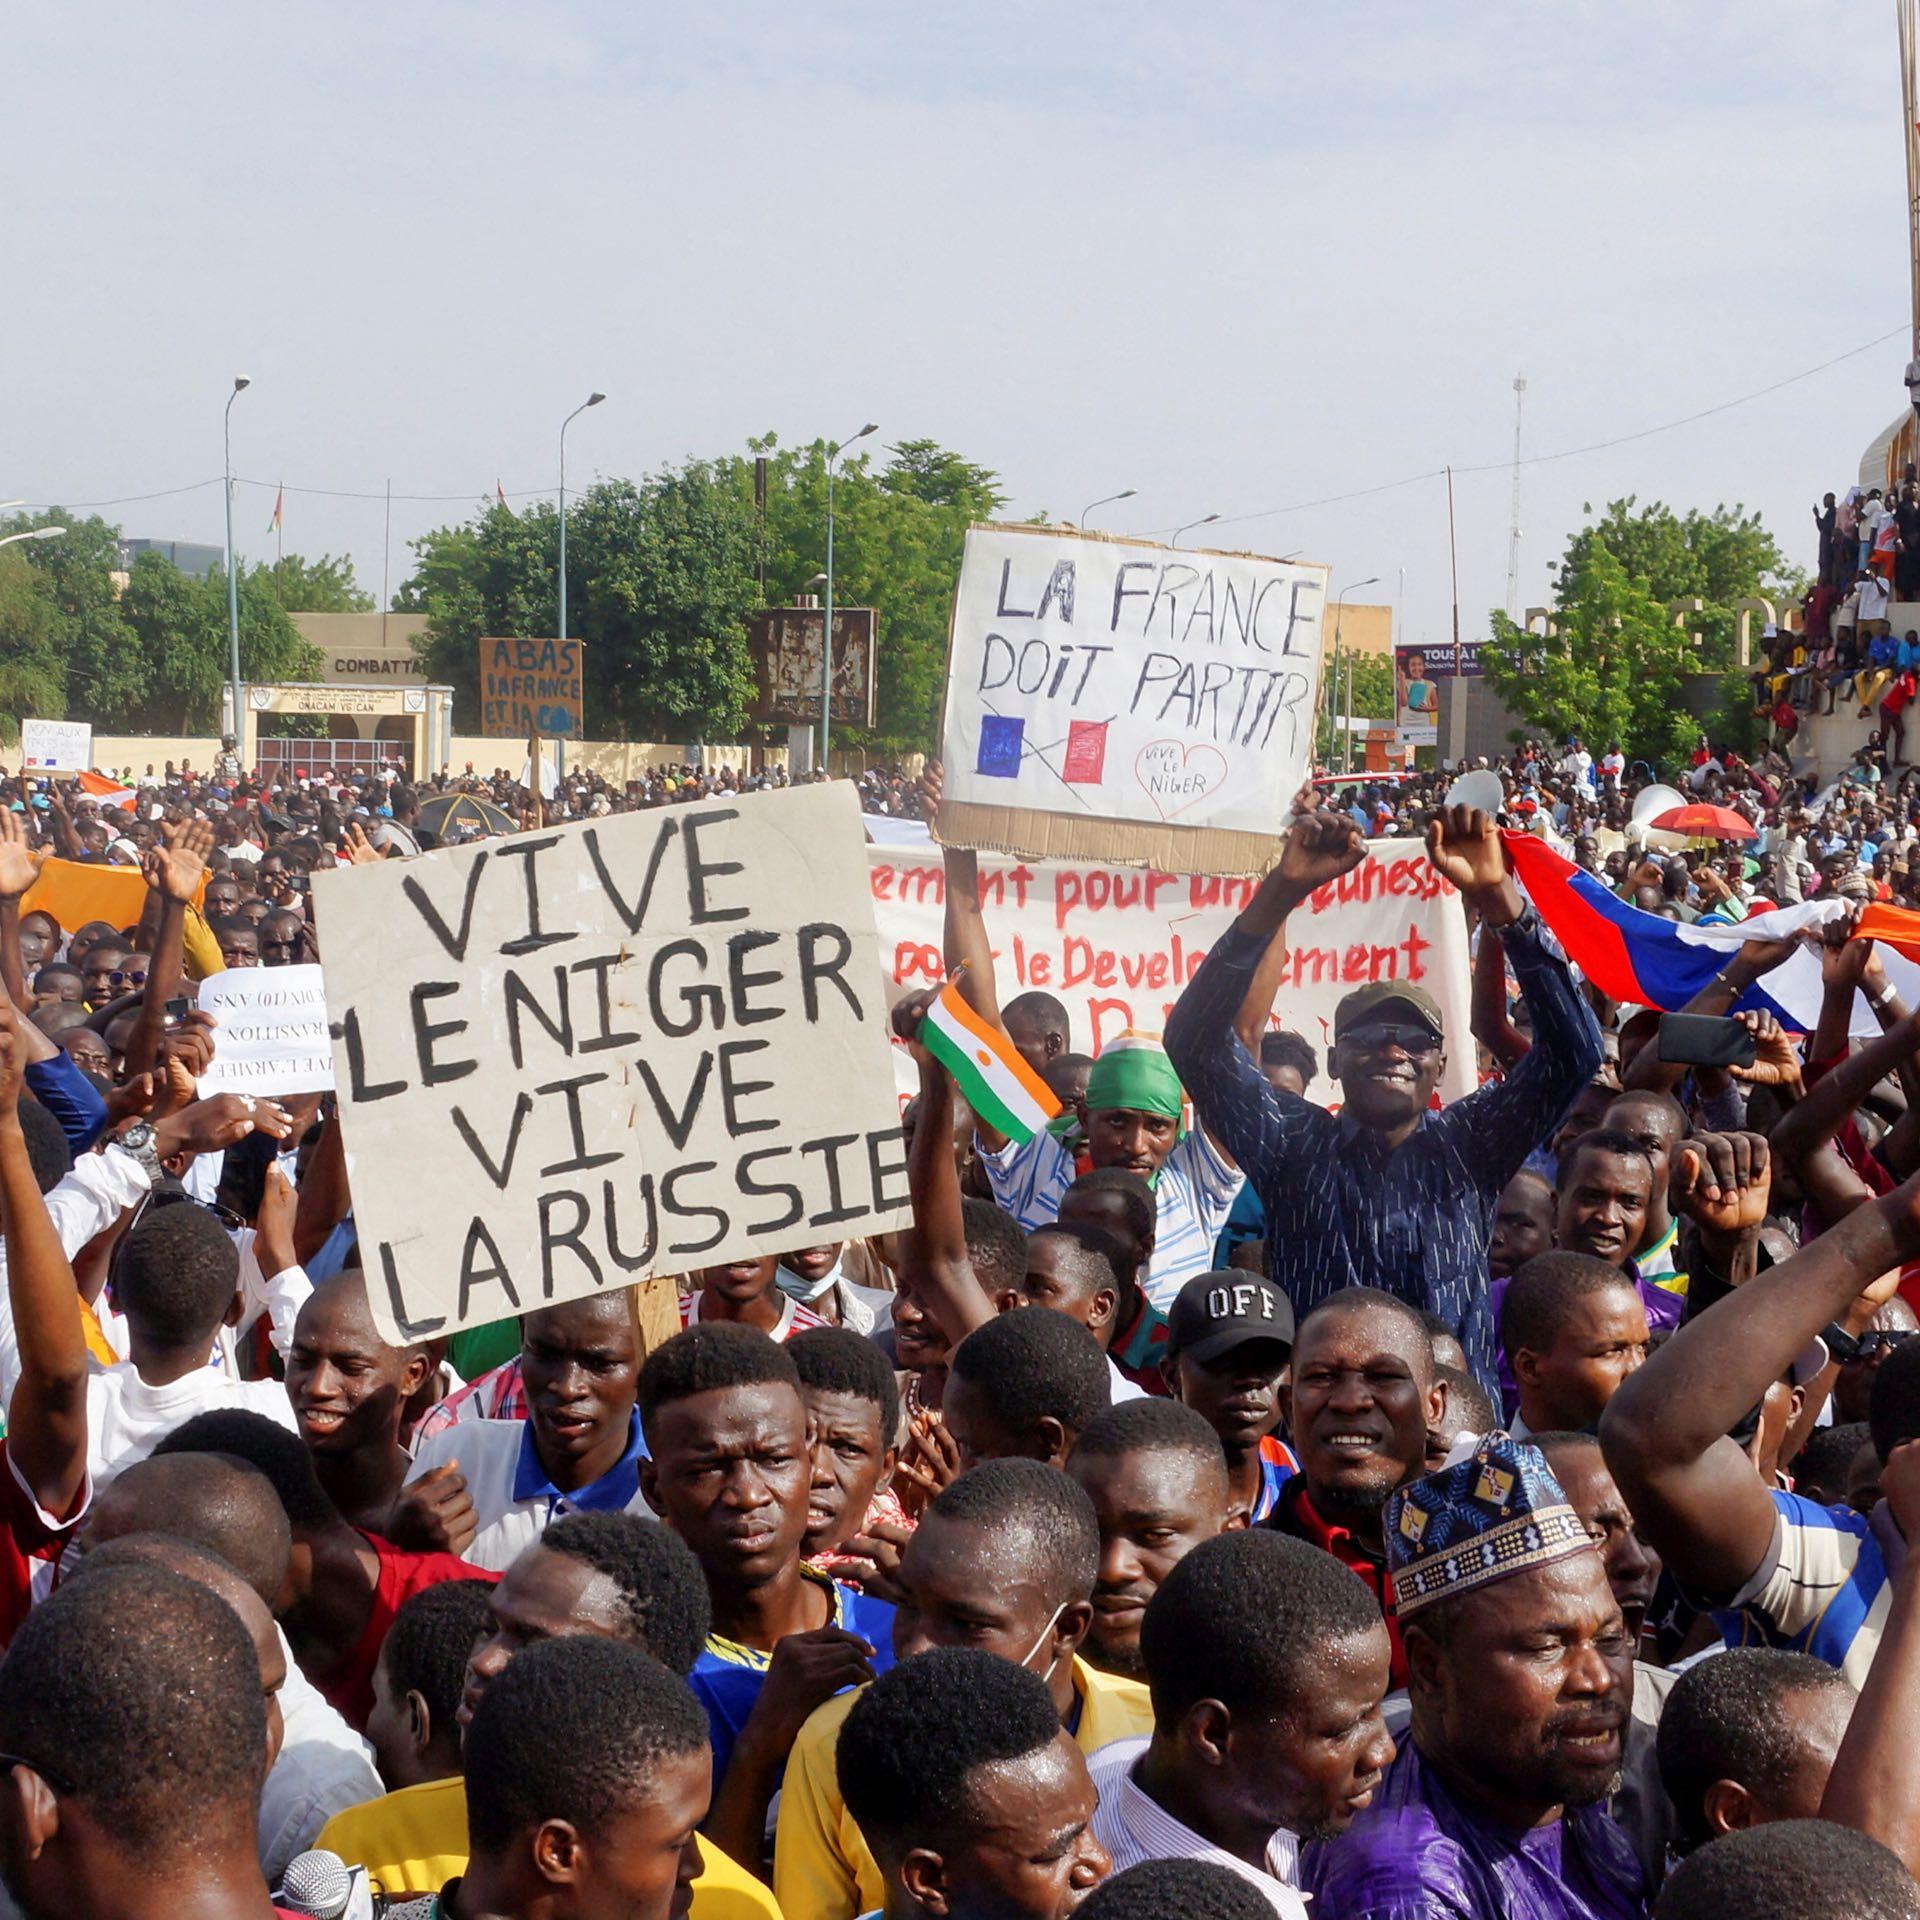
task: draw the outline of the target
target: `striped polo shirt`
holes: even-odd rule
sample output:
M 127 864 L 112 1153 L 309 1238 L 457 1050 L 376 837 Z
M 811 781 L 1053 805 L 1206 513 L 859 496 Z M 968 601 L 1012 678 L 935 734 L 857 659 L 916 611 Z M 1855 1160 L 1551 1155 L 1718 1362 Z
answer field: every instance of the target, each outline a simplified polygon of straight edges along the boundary
M 1826 1508 L 1798 1494 L 1775 1490 L 1776 1526 L 1769 1554 L 1739 1594 L 1713 1615 L 1728 1646 L 1763 1645 L 1805 1652 L 1838 1669 L 1858 1689 L 1864 1682 L 1883 1633 L 1891 1602 L 1893 1580 L 1908 1548 L 1883 1500 L 1868 1517 L 1841 1507 Z
M 1169 1153 L 1152 1185 L 1157 1211 L 1155 1244 L 1149 1265 L 1139 1278 L 1151 1304 L 1164 1310 L 1187 1280 L 1214 1269 L 1213 1246 L 1244 1183 L 1244 1176 L 1220 1156 L 1199 1127 L 1188 1131 Z M 1057 1220 L 1062 1200 L 1077 1174 L 1074 1159 L 1053 1135 L 1042 1129 L 1022 1145 L 1010 1142 L 995 1154 L 976 1143 L 996 1204 L 1028 1232 Z

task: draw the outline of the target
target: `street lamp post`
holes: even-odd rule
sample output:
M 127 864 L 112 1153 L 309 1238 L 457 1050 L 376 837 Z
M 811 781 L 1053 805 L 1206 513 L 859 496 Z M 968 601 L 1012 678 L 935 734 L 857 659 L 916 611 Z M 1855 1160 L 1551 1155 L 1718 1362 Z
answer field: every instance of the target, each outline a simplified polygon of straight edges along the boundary
M 559 435 L 558 542 L 558 640 L 564 642 L 568 637 L 566 535 L 565 447 L 567 427 L 578 414 L 603 402 L 606 396 L 596 389 L 563 420 Z M 556 779 L 565 778 L 565 738 L 556 733 Z M 539 768 L 530 766 L 536 793 L 539 789 Z
M 1333 696 L 1329 703 L 1330 710 L 1338 710 L 1342 662 L 1341 621 L 1346 593 L 1378 583 L 1378 575 L 1348 584 L 1336 598 L 1336 609 Z M 1349 663 L 1345 720 L 1340 739 L 1342 773 L 1350 770 L 1351 678 Z
M 231 411 L 235 398 L 250 385 L 250 376 L 235 376 L 223 415 L 225 522 L 225 556 L 230 652 L 230 726 L 238 753 L 243 729 L 241 710 L 241 674 L 233 528 L 233 486 L 230 429 Z
M 1170 545 L 1177 548 L 1182 535 L 1186 532 L 1218 521 L 1221 516 L 1216 511 L 1200 519 L 1177 528 L 1171 538 Z
M 1083 512 L 1080 522 L 1081 531 L 1087 530 L 1089 515 L 1099 507 L 1135 497 L 1136 489 L 1128 488 L 1097 500 L 1089 505 Z
M 67 529 L 62 526 L 48 525 L 5 536 L 0 538 L 0 547 L 26 541 L 40 540 L 58 537 L 66 533 Z
M 868 422 L 844 443 L 829 444 L 826 463 L 827 481 L 827 527 L 825 585 L 825 615 L 821 685 L 822 707 L 820 739 L 820 769 L 824 775 L 828 770 L 833 649 L 835 493 L 836 464 L 844 447 L 877 431 L 877 423 Z

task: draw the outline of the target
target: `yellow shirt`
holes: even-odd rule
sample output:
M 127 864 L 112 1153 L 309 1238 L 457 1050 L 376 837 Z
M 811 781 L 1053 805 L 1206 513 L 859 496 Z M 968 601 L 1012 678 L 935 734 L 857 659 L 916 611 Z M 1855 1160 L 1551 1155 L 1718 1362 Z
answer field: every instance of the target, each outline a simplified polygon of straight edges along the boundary
M 777 1821 L 774 1863 L 774 1895 L 782 1909 L 805 1920 L 849 1920 L 885 1906 L 886 1885 L 859 1829 L 847 1811 L 838 1786 L 835 1752 L 840 1728 L 858 1693 L 852 1690 L 832 1697 L 810 1716 L 797 1736 L 785 1774 Z M 1096 1670 L 1075 1657 L 1072 1675 L 1082 1705 L 1074 1739 L 1087 1755 L 1114 1740 L 1149 1734 L 1154 1723 L 1146 1684 Z
M 456 1776 L 405 1788 L 343 1811 L 327 1822 L 313 1845 L 336 1854 L 347 1864 L 366 1866 L 374 1892 L 391 1896 L 433 1894 L 466 1870 L 469 1848 L 464 1780 Z M 770 1890 L 702 1836 L 699 1841 L 702 1866 L 692 1888 L 692 1920 L 783 1920 Z

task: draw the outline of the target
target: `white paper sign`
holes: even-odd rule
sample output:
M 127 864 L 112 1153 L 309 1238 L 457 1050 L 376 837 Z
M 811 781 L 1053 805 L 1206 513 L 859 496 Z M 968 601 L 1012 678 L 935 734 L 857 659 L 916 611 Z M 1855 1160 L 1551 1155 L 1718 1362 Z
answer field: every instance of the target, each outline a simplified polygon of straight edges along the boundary
M 315 963 L 276 967 L 231 968 L 205 977 L 199 988 L 198 1006 L 216 1018 L 214 1058 L 199 1083 L 202 1093 L 237 1092 L 271 1096 L 333 1090 L 335 1079 L 322 969 Z
M 92 730 L 87 722 L 23 719 L 21 723 L 21 749 L 23 766 L 32 769 L 71 771 L 84 771 L 92 766 Z
M 1072 1050 L 1093 1054 L 1129 1027 L 1156 1033 L 1208 950 L 1251 899 L 1254 882 L 1213 876 L 1175 876 L 1132 868 L 980 856 L 983 913 L 995 953 L 996 987 L 1002 1005 L 1024 990 L 1044 989 L 1069 1008 Z M 1273 1024 L 1298 1032 L 1313 1045 L 1323 1065 L 1309 1097 L 1334 1105 L 1341 1096 L 1325 1071 L 1336 1003 L 1356 987 L 1378 979 L 1414 980 L 1436 996 L 1449 1037 L 1440 1094 L 1448 1101 L 1473 1091 L 1475 1050 L 1469 1032 L 1470 967 L 1464 914 L 1453 888 L 1435 872 L 1418 841 L 1370 841 L 1366 863 L 1310 898 L 1288 921 L 1288 964 L 1274 1004 Z M 940 856 L 922 832 L 919 848 L 872 845 L 868 858 L 884 963 L 898 988 L 923 987 L 940 981 L 944 878 Z
M 1312 747 L 1327 569 L 1315 566 L 1085 537 L 1050 529 L 976 527 L 968 532 L 953 621 L 944 737 L 945 795 L 951 803 L 1077 816 L 1087 821 L 1213 829 L 1272 836 L 1308 768 Z
M 662 1274 L 889 1229 L 906 1217 L 905 1153 L 893 1091 L 879 955 L 855 791 L 841 782 L 648 811 L 313 875 L 348 1166 L 374 1317 L 389 1340 L 416 1339 Z

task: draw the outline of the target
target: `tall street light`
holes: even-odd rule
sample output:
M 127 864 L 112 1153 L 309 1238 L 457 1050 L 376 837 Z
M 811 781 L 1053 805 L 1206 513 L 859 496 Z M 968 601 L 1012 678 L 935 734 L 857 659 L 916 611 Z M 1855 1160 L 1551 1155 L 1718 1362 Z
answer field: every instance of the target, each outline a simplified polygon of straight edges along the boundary
M 1330 711 L 1338 708 L 1342 659 L 1341 618 L 1346 594 L 1378 582 L 1378 575 L 1347 584 L 1336 598 L 1336 609 L 1333 698 L 1330 704 Z M 1347 723 L 1341 735 L 1341 769 L 1344 773 L 1350 769 L 1351 669 L 1350 660 L 1347 664 L 1348 682 L 1345 719 Z
M 1137 490 L 1129 488 L 1094 501 L 1084 510 L 1080 520 L 1080 526 L 1083 531 L 1087 529 L 1088 516 L 1099 507 L 1135 497 Z
M 54 538 L 65 534 L 67 530 L 64 526 L 48 525 L 5 536 L 0 538 L 0 548 L 20 542 Z
M 832 635 L 834 604 L 834 579 L 835 483 L 837 461 L 844 447 L 877 431 L 877 423 L 868 422 L 844 443 L 830 443 L 827 454 L 827 528 L 825 586 L 825 617 L 821 682 L 822 704 L 820 743 L 820 770 L 827 771 L 830 730 L 830 709 L 832 678 Z
M 250 385 L 250 376 L 235 376 L 223 415 L 225 522 L 225 565 L 227 589 L 230 653 L 230 727 L 238 752 L 243 731 L 241 709 L 241 674 L 233 528 L 233 485 L 230 428 L 231 409 L 235 399 Z
M 1211 524 L 1219 520 L 1221 516 L 1217 512 L 1211 513 L 1196 521 L 1177 528 L 1172 536 L 1170 544 L 1177 548 L 1182 535 L 1199 527 Z
M 603 402 L 606 396 L 601 391 L 594 391 L 562 421 L 559 438 L 559 479 L 558 502 L 559 524 L 558 595 L 558 639 L 563 643 L 568 637 L 566 537 L 565 449 L 567 428 L 580 413 Z M 556 777 L 563 778 L 565 770 L 565 738 L 556 734 Z M 539 768 L 530 765 L 536 793 L 539 787 Z

